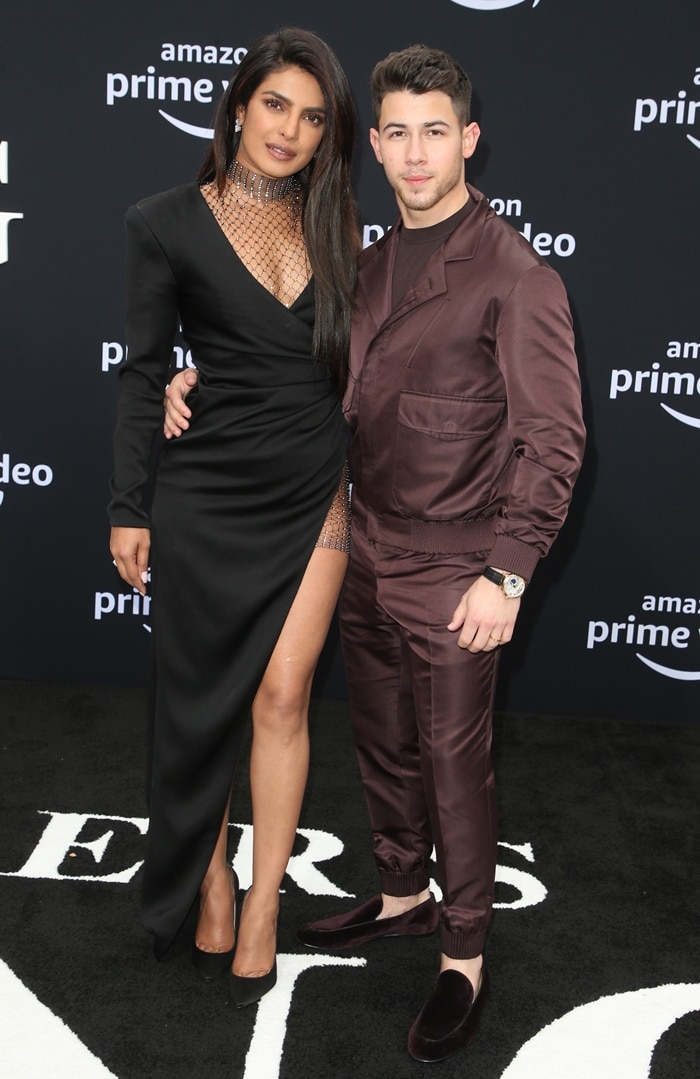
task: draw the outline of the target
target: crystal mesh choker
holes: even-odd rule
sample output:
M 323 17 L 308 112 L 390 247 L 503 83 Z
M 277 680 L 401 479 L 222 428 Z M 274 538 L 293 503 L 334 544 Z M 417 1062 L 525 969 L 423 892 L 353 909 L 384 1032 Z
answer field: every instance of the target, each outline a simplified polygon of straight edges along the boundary
M 237 192 L 241 192 L 253 200 L 266 205 L 271 202 L 279 202 L 292 193 L 298 194 L 300 185 L 298 179 L 295 174 L 285 177 L 275 179 L 253 172 L 234 159 L 229 167 L 227 173 Z

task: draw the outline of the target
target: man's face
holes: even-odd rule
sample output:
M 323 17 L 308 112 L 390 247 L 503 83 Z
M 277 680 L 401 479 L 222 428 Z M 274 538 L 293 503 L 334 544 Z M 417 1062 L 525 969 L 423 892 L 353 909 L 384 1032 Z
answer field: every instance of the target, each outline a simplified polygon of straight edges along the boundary
M 388 93 L 382 102 L 378 128 L 370 130 L 370 140 L 378 161 L 383 165 L 387 179 L 395 192 L 404 224 L 412 229 L 437 224 L 454 213 L 465 203 L 464 160 L 473 155 L 480 132 L 476 122 L 462 127 L 454 111 L 450 97 L 440 90 L 416 95 L 408 90 Z

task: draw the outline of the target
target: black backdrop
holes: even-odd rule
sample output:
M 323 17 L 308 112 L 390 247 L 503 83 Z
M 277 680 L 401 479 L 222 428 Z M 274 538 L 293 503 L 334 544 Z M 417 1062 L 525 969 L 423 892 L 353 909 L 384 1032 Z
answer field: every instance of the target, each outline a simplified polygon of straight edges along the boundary
M 520 711 L 695 720 L 700 671 L 700 605 L 697 460 L 700 443 L 700 315 L 697 262 L 700 162 L 700 9 L 694 0 L 447 0 L 331 4 L 323 0 L 236 6 L 216 0 L 200 6 L 126 0 L 114 5 L 39 1 L 16 8 L 0 28 L 0 338 L 3 392 L 0 398 L 0 534 L 3 588 L 0 678 L 134 684 L 145 680 L 148 663 L 148 614 L 119 581 L 107 551 L 106 504 L 118 365 L 123 349 L 123 212 L 130 202 L 195 177 L 207 142 L 192 130 L 209 128 L 216 100 L 250 40 L 277 25 L 298 24 L 320 32 L 337 50 L 353 85 L 363 134 L 356 165 L 356 191 L 373 239 L 396 218 L 396 204 L 366 143 L 369 71 L 387 51 L 418 41 L 448 49 L 472 75 L 482 139 L 468 176 L 563 275 L 574 311 L 590 438 L 587 461 L 564 534 L 532 582 L 516 639 L 504 659 L 500 706 Z M 336 642 L 332 641 L 324 659 L 320 691 L 334 697 L 344 690 Z M 186 363 L 182 342 L 174 360 Z

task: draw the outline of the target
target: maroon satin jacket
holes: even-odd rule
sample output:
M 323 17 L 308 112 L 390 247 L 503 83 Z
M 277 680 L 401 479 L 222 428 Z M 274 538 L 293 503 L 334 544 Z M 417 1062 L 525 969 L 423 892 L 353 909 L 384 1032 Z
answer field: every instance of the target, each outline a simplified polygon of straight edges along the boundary
M 578 372 L 568 300 L 560 277 L 511 226 L 497 216 L 481 193 L 468 187 L 476 206 L 432 257 L 396 309 L 391 310 L 391 281 L 400 223 L 360 256 L 351 341 L 350 377 L 343 407 L 352 432 L 350 462 L 353 485 L 353 523 L 367 530 L 370 537 L 407 550 L 444 552 L 488 550 L 488 563 L 530 579 L 540 557 L 547 553 L 565 518 L 585 445 Z

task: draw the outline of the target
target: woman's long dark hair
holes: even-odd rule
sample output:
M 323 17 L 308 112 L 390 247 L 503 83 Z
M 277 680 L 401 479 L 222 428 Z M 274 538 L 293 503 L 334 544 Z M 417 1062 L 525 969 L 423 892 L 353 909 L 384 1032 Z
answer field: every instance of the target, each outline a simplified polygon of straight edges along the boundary
M 260 38 L 252 45 L 219 105 L 216 116 L 213 141 L 198 177 L 199 182 L 215 181 L 221 194 L 225 185 L 227 171 L 236 154 L 240 136 L 234 129 L 237 109 L 246 106 L 262 81 L 272 72 L 287 67 L 297 67 L 314 77 L 320 86 L 327 111 L 324 133 L 315 157 L 299 174 L 303 193 L 303 231 L 315 282 L 315 316 L 313 356 L 326 364 L 342 394 L 347 375 L 350 321 L 357 257 L 361 246 L 355 205 L 351 189 L 350 167 L 356 132 L 356 116 L 348 81 L 337 58 L 329 46 L 315 34 L 302 29 L 286 28 Z

